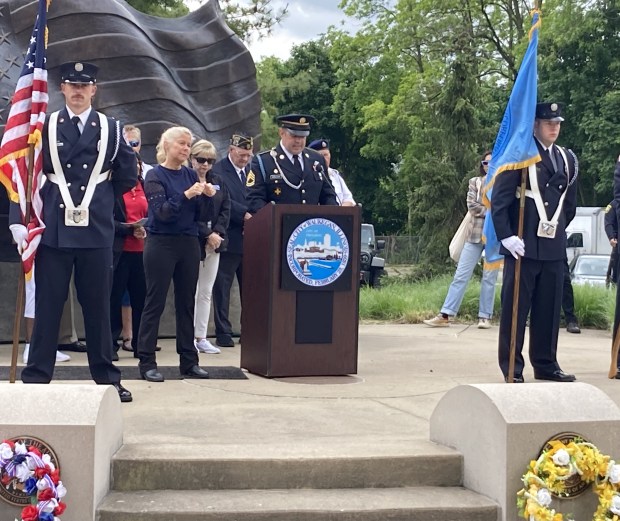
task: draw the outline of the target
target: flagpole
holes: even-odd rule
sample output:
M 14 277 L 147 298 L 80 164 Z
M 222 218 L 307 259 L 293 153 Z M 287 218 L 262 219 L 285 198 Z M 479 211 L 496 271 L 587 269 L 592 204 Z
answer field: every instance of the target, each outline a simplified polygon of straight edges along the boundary
M 20 268 L 18 282 L 15 313 L 13 329 L 13 338 L 11 362 L 9 377 L 9 383 L 15 383 L 21 327 L 21 319 L 24 313 L 25 275 L 23 262 L 20 262 Z M 30 221 L 31 213 L 31 204 L 32 184 L 35 155 L 35 143 L 30 143 L 28 149 L 28 155 L 26 201 L 26 205 L 24 217 L 24 224 L 27 228 Z M 33 271 L 30 275 L 34 276 Z
M 519 302 L 520 286 L 521 264 L 522 257 L 518 256 L 515 265 L 512 313 L 510 346 L 509 359 L 508 380 L 509 384 L 514 382 L 514 377 L 517 328 Z M 518 230 L 517 234 L 520 240 L 523 236 L 525 199 L 526 181 L 528 169 L 523 167 L 521 174 L 520 198 L 519 211 Z

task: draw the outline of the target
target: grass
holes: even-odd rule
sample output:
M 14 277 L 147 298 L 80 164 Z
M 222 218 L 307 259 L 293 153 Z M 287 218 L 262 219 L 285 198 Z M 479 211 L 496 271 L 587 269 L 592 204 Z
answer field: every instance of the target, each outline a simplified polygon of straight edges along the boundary
M 400 278 L 389 277 L 384 279 L 385 283 L 382 289 L 362 288 L 360 294 L 360 319 L 377 320 L 407 323 L 417 323 L 436 315 L 440 310 L 452 279 L 452 275 L 444 275 L 432 279 L 415 282 L 403 282 Z M 581 326 L 586 328 L 609 329 L 613 320 L 615 301 L 615 291 L 589 285 L 584 286 L 574 286 L 575 302 L 575 312 Z M 480 283 L 475 276 L 468 286 L 457 319 L 464 322 L 473 322 L 477 320 Z M 500 298 L 500 286 L 498 285 L 495 296 L 494 321 L 499 318 L 501 305 Z

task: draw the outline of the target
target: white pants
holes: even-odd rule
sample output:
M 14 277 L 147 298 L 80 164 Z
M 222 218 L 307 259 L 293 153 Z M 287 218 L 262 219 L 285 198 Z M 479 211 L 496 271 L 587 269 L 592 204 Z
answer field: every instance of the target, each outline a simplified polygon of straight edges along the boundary
M 213 251 L 209 251 L 208 245 L 207 250 L 206 258 L 200 262 L 198 282 L 195 297 L 194 328 L 194 334 L 195 338 L 206 338 L 211 305 L 212 290 L 218 270 L 219 264 L 220 254 Z
M 31 279 L 25 281 L 25 299 L 24 318 L 35 318 L 35 292 L 36 288 L 35 281 L 35 263 L 33 263 L 31 275 Z

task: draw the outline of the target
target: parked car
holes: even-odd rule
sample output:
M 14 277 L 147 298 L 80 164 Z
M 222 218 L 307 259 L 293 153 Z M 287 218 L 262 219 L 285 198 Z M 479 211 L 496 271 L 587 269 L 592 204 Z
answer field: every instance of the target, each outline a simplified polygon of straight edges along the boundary
M 361 231 L 360 282 L 371 287 L 379 287 L 381 283 L 381 279 L 385 273 L 385 259 L 379 256 L 379 251 L 385 248 L 385 240 L 376 240 L 374 228 L 373 224 L 361 224 Z
M 570 262 L 569 267 L 572 283 L 579 285 L 588 284 L 605 286 L 606 282 L 606 276 L 609 263 L 609 256 L 597 254 L 584 254 L 576 257 Z

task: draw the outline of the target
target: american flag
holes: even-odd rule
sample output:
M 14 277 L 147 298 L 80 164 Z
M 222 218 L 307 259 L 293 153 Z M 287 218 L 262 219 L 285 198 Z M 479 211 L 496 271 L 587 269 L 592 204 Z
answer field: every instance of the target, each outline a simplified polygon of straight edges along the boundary
M 30 279 L 36 250 L 45 226 L 42 220 L 42 203 L 39 193 L 44 177 L 42 170 L 42 133 L 48 102 L 48 89 L 46 63 L 47 29 L 46 25 L 47 9 L 51 0 L 39 0 L 37 17 L 13 98 L 11 107 L 0 147 L 0 182 L 5 186 L 10 200 L 19 203 L 23 222 L 28 227 L 28 246 L 22 251 L 22 261 L 26 279 Z M 32 187 L 28 195 L 28 169 L 31 158 L 29 151 L 30 145 L 34 145 L 34 160 L 32 172 Z

